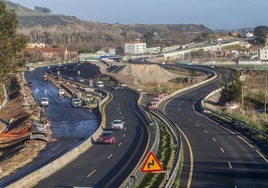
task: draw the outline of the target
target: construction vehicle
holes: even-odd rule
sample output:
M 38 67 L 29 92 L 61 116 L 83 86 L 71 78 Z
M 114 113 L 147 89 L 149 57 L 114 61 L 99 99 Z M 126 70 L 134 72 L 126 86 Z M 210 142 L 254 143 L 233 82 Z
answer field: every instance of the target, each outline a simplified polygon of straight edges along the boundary
M 99 103 L 100 99 L 99 97 L 94 95 L 90 93 L 89 93 L 82 95 L 82 97 L 81 98 L 83 106 L 91 109 L 97 108 Z

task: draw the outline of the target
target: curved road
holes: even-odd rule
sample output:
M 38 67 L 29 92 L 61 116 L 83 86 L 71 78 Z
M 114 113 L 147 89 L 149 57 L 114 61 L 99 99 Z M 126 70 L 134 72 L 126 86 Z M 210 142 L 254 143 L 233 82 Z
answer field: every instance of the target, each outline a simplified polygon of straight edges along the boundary
M 199 109 L 197 101 L 199 100 L 213 90 L 218 87 L 217 81 L 215 82 L 204 86 L 184 93 L 172 99 L 165 104 L 164 112 L 181 130 L 183 140 L 184 156 L 184 160 L 185 162 L 182 174 L 181 187 L 218 187 L 268 187 L 268 169 L 267 148 L 259 147 L 258 142 L 235 129 L 221 122 L 216 122 L 201 114 L 200 114 L 192 109 Z
M 136 94 L 126 89 L 120 89 L 118 90 L 108 90 L 112 93 L 113 97 L 112 101 L 106 106 L 107 128 L 109 129 L 110 122 L 114 119 L 121 119 L 126 122 L 124 130 L 114 130 L 116 140 L 116 144 L 112 145 L 101 145 L 92 140 L 94 144 L 91 148 L 61 170 L 47 178 L 39 182 L 35 187 L 91 187 L 118 187 L 127 177 L 135 166 L 139 161 L 147 145 L 148 134 L 143 122 L 138 118 L 133 109 L 133 106 L 137 98 Z

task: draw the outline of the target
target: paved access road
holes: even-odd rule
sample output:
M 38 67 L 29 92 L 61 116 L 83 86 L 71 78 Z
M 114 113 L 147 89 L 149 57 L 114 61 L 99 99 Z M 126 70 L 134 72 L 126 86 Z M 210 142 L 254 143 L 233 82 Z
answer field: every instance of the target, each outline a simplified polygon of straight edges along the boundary
M 268 168 L 267 147 L 261 145 L 253 139 L 233 128 L 221 122 L 216 122 L 194 111 L 194 110 L 199 108 L 198 100 L 213 90 L 218 86 L 217 82 L 211 84 L 186 92 L 174 98 L 167 103 L 164 110 L 166 114 L 181 130 L 183 140 L 184 156 L 185 163 L 182 174 L 181 187 L 218 187 L 268 187 Z
M 49 102 L 49 106 L 45 108 L 45 111 L 49 120 L 51 120 L 51 130 L 52 132 L 51 139 L 48 143 L 45 150 L 43 150 L 36 159 L 24 167 L 19 169 L 15 172 L 6 177 L 2 178 L 0 181 L 0 187 L 4 187 L 8 184 L 21 177 L 29 173 L 54 159 L 58 156 L 67 151 L 71 148 L 78 144 L 88 137 L 93 134 L 98 127 L 98 123 L 96 115 L 90 112 L 86 109 L 76 109 L 71 107 L 71 103 L 69 98 L 65 97 L 58 97 L 58 89 L 50 82 L 43 80 L 43 75 L 48 68 L 44 67 L 42 68 L 38 68 L 31 72 L 25 73 L 25 77 L 27 81 L 32 82 L 31 90 L 38 106 L 39 105 L 41 97 L 48 97 Z

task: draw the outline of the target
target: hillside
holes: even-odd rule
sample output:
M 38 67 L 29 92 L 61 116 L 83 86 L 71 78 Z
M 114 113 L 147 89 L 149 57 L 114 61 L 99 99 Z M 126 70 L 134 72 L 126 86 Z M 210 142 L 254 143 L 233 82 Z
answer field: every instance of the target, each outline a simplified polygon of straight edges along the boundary
M 151 25 L 141 24 L 110 24 L 86 21 L 81 20 L 73 16 L 69 16 L 54 14 L 49 14 L 41 13 L 8 1 L 6 1 L 8 9 L 12 9 L 17 13 L 19 24 L 19 32 L 29 36 L 31 42 L 42 42 L 52 46 L 61 45 L 78 47 L 82 50 L 84 49 L 97 50 L 104 47 L 123 48 L 124 42 L 138 38 L 144 39 L 144 36 L 149 33 L 156 35 L 153 42 L 146 44 L 149 46 L 159 46 L 161 40 L 161 45 L 172 44 L 182 44 L 190 41 L 194 38 L 199 36 L 203 33 L 213 33 L 212 31 L 203 25 L 187 24 L 155 24 Z

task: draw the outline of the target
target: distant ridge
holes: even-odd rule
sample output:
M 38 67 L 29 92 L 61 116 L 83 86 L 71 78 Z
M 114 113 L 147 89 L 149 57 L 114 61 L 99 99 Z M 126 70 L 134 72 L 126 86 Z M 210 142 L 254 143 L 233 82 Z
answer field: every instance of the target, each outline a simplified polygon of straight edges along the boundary
M 81 46 L 86 49 L 97 49 L 103 47 L 122 47 L 124 42 L 138 38 L 143 38 L 147 33 L 156 34 L 155 39 L 170 43 L 183 43 L 199 36 L 204 33 L 212 33 L 214 32 L 203 25 L 187 24 L 112 24 L 84 21 L 72 16 L 68 16 L 56 14 L 49 14 L 41 13 L 31 9 L 9 1 L 6 1 L 7 7 L 14 10 L 17 14 L 20 32 L 26 35 L 29 35 L 31 42 L 43 42 L 50 45 Z M 148 44 L 153 46 L 158 44 Z

